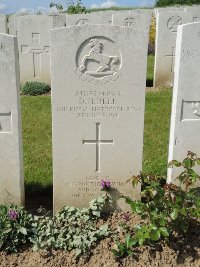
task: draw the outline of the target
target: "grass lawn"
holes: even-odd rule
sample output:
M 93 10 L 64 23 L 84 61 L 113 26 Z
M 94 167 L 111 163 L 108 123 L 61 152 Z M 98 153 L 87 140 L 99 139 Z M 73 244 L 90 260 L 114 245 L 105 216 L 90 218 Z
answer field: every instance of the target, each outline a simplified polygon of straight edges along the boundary
M 50 96 L 36 96 L 29 97 L 23 96 L 21 99 L 22 119 L 23 139 L 24 161 L 25 182 L 28 193 L 42 192 L 52 186 L 52 150 L 51 117 L 51 106 L 50 104 L 51 100 Z
M 169 132 L 170 123 L 171 109 L 172 89 L 166 89 L 161 91 L 155 92 L 150 92 L 146 93 L 145 121 L 144 134 L 144 141 L 143 164 L 143 172 L 152 173 L 150 174 L 166 175 L 167 161 L 168 154 Z
M 147 74 L 146 83 L 147 87 L 153 87 L 153 83 L 154 71 L 154 55 L 149 55 L 147 61 Z

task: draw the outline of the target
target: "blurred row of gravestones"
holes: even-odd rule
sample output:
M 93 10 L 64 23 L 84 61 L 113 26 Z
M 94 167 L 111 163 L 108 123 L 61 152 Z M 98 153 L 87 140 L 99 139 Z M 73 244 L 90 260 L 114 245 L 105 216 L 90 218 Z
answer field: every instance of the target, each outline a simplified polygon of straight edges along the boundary
M 131 27 L 135 29 L 140 29 L 145 31 L 149 31 L 150 25 L 153 18 L 156 19 L 155 55 L 154 76 L 154 87 L 161 86 L 173 86 L 174 70 L 175 47 L 177 26 L 182 24 L 199 21 L 200 19 L 200 6 L 187 6 L 185 7 L 176 7 L 152 9 L 138 9 L 127 11 L 112 11 L 96 12 L 88 14 L 84 14 L 70 15 L 62 13 L 58 13 L 47 15 L 21 15 L 17 14 L 8 16 L 0 15 L 0 32 L 7 33 L 18 37 L 20 70 L 20 81 L 22 85 L 26 82 L 35 80 L 44 82 L 51 84 L 50 65 L 50 47 L 49 30 L 67 26 L 93 24 L 114 25 Z

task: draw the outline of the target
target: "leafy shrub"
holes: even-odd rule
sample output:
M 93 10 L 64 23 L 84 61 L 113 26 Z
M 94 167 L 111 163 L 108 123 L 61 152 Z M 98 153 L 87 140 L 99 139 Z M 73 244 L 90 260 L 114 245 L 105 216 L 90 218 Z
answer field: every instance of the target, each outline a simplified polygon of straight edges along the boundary
M 189 5 L 200 4 L 200 0 L 156 0 L 155 6 L 158 7 L 170 6 L 177 5 Z
M 86 13 L 86 11 L 87 11 L 85 6 L 83 5 L 81 0 L 77 0 L 76 5 L 74 2 L 70 2 L 68 6 L 67 13 L 69 14 L 73 14 Z
M 87 10 L 85 6 L 83 5 L 82 0 L 77 0 L 75 4 L 73 1 L 71 1 L 68 3 L 67 4 L 68 6 L 66 11 L 64 11 L 64 9 L 63 5 L 59 3 L 55 3 L 51 2 L 50 4 L 50 8 L 55 7 L 59 11 L 63 11 L 68 13 L 69 14 L 75 14 L 86 13 Z
M 102 225 L 98 227 L 96 224 L 98 218 L 100 217 L 102 209 L 105 207 L 109 198 L 107 195 L 102 195 L 95 200 L 91 200 L 89 208 L 82 209 L 71 207 L 65 207 L 52 218 L 45 216 L 35 217 L 33 226 L 35 234 L 31 239 L 33 246 L 34 250 L 40 249 L 57 248 L 66 250 L 70 250 L 75 249 L 77 256 L 87 251 L 92 245 L 103 237 L 105 237 L 109 235 L 108 225 Z
M 9 206 L 1 205 L 0 208 L 0 250 L 4 250 L 8 252 L 17 252 L 23 244 L 27 244 L 29 241 L 29 239 L 32 235 L 33 234 L 31 225 L 33 220 L 32 215 L 27 214 L 27 213 L 24 208 L 19 208 L 13 205 Z
M 50 86 L 45 83 L 36 81 L 29 81 L 31 82 L 27 82 L 22 86 L 21 90 L 22 94 L 26 95 L 35 96 L 44 94 L 49 93 L 51 89 Z
M 200 218 L 200 187 L 194 187 L 194 183 L 200 179 L 200 176 L 192 169 L 196 165 L 200 165 L 200 160 L 197 155 L 189 151 L 187 157 L 181 162 L 173 161 L 168 165 L 171 166 L 181 167 L 182 171 L 177 178 L 180 184 L 178 186 L 172 183 L 163 185 L 163 178 L 151 175 L 141 174 L 137 177 L 133 177 L 132 182 L 134 188 L 139 182 L 144 189 L 141 193 L 142 200 L 133 201 L 129 197 L 123 196 L 123 197 L 130 206 L 133 212 L 141 216 L 144 222 L 134 228 L 134 236 L 125 239 L 125 242 L 117 243 L 116 247 L 113 251 L 114 255 L 123 257 L 127 254 L 130 254 L 134 246 L 158 241 L 162 238 L 167 238 L 175 233 L 182 235 L 187 233 L 189 225 L 193 218 Z
M 64 9 L 62 5 L 63 4 L 50 2 L 50 6 L 49 4 L 50 8 L 57 7 L 55 8 L 59 11 L 62 11 Z

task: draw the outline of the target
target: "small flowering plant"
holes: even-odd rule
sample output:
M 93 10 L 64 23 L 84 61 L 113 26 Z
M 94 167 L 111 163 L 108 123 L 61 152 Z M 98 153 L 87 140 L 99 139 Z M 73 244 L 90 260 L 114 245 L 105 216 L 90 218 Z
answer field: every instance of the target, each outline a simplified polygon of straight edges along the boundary
M 0 250 L 3 250 L 9 252 L 17 252 L 21 246 L 21 245 L 25 244 L 29 242 L 29 238 L 33 235 L 32 228 L 33 216 L 27 213 L 24 208 L 19 207 L 12 205 L 0 205 Z
M 101 187 L 101 189 L 107 191 L 111 189 L 111 182 L 107 179 L 102 179 L 100 183 Z

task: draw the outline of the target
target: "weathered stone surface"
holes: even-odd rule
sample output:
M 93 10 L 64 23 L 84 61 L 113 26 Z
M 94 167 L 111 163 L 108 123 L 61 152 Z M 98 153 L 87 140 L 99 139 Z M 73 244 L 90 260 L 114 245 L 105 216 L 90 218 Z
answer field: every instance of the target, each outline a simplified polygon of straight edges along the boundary
M 172 86 L 174 77 L 174 70 L 175 48 L 176 42 L 177 26 L 183 24 L 187 23 L 192 22 L 192 15 L 188 12 L 181 11 L 179 12 L 165 12 L 167 13 L 162 12 L 158 14 L 156 22 L 157 27 L 156 30 L 156 48 L 155 55 L 154 78 L 154 87 L 161 86 Z
M 134 11 L 130 12 L 117 14 L 113 14 L 112 18 L 113 24 L 114 25 L 121 26 L 125 26 L 130 27 L 136 29 L 144 30 L 148 32 L 149 32 L 150 25 L 151 19 L 151 14 L 150 12 L 146 13 L 144 13 L 136 11 Z
M 51 31 L 51 57 L 52 91 L 53 142 L 53 165 L 54 187 L 54 211 L 65 205 L 71 205 L 81 207 L 87 206 L 89 200 L 100 194 L 100 185 L 101 179 L 110 179 L 113 189 L 111 193 L 116 200 L 119 195 L 119 191 L 136 199 L 139 198 L 140 188 L 133 190 L 131 184 L 125 182 L 142 169 L 142 157 L 145 88 L 146 78 L 146 69 L 148 34 L 140 30 L 135 30 L 131 28 L 105 25 L 86 25 L 80 27 L 76 26 L 59 29 Z M 123 201 L 114 202 L 114 208 L 123 208 L 127 207 Z
M 183 6 L 175 6 L 177 7 L 173 6 L 169 7 L 168 5 L 168 7 L 154 8 L 154 13 L 156 17 L 159 13 L 175 12 L 185 11 L 185 7 Z
M 0 90 L 0 158 L 1 156 L 0 165 L 0 169 L 1 173 L 0 178 L 0 204 L 11 203 L 23 205 L 24 201 L 24 186 L 22 162 L 22 150 L 21 127 L 20 108 L 19 87 L 20 89 L 19 78 L 18 51 L 17 46 L 17 38 L 6 34 L 0 34 L 0 79 L 1 83 Z
M 170 140 L 169 151 L 169 162 L 173 159 L 182 161 L 186 157 L 188 150 L 197 153 L 200 157 L 200 146 L 198 133 L 200 132 L 200 81 L 199 77 L 200 61 L 200 23 L 191 23 L 189 24 L 180 26 L 178 29 L 176 49 L 175 75 L 173 97 L 171 120 Z M 180 170 L 169 168 L 168 175 L 168 182 L 174 181 L 174 179 Z M 200 167 L 199 172 L 200 174 Z
M 200 21 L 200 6 L 188 6 L 186 7 L 185 8 L 185 12 L 190 12 L 192 15 L 192 22 L 195 22 Z
M 12 16 L 11 14 L 8 18 L 8 33 L 11 35 L 17 36 L 18 35 L 18 31 L 17 20 L 18 15 L 14 14 Z
M 28 15 L 24 16 L 17 16 L 17 29 L 19 41 L 19 54 L 20 64 L 21 84 L 31 80 L 41 81 L 50 84 L 51 79 L 50 76 L 50 51 L 49 30 L 55 28 L 60 27 L 65 24 L 65 17 L 61 16 L 33 15 Z
M 7 19 L 6 15 L 0 14 L 0 33 L 7 33 L 8 29 L 7 31 Z
M 74 25 L 81 26 L 87 24 L 112 24 L 112 13 L 110 12 L 93 12 L 95 13 L 85 14 L 74 14 L 72 15 L 66 14 L 66 26 L 76 26 Z

